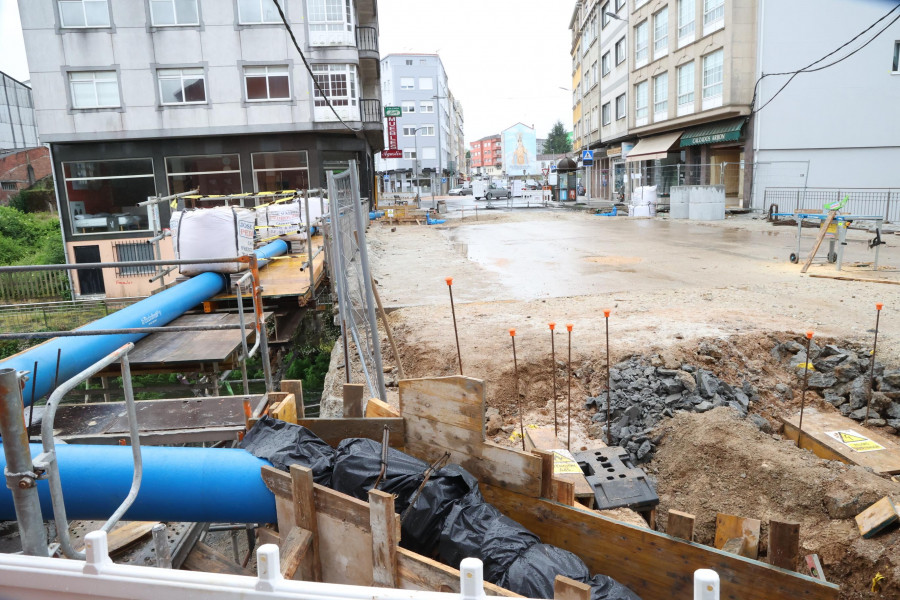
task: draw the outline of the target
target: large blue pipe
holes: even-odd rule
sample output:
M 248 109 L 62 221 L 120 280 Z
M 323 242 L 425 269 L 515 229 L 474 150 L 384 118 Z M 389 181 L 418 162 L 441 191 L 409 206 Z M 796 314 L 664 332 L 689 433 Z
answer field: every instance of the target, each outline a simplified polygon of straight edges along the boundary
M 37 377 L 30 377 L 23 391 L 23 398 L 26 406 L 31 403 L 33 385 L 35 399 L 41 398 L 51 391 L 54 383 L 58 350 L 60 350 L 59 382 L 63 382 L 77 374 L 128 342 L 135 342 L 150 334 L 122 334 L 55 338 L 0 362 L 0 368 L 9 368 L 21 371 L 34 371 L 34 362 L 38 362 Z M 199 304 L 224 290 L 227 280 L 223 275 L 215 273 L 204 273 L 80 328 L 79 330 L 116 329 L 163 326 Z M 277 240 L 255 251 L 257 258 L 264 259 L 287 253 L 288 248 L 287 242 Z
M 143 467 L 143 479 L 137 499 L 125 515 L 123 520 L 188 522 L 275 523 L 276 519 L 274 495 L 266 487 L 261 478 L 260 468 L 271 464 L 240 449 L 227 449 L 143 446 L 141 450 Z M 57 444 L 56 449 L 67 516 L 71 520 L 107 520 L 127 495 L 132 481 L 133 469 L 132 449 L 126 446 Z M 11 491 L 0 485 L 0 520 L 16 520 Z M 37 483 L 44 520 L 50 520 L 53 515 L 48 484 L 45 480 Z M 31 444 L 32 457 L 41 453 L 41 445 Z M 6 466 L 5 454 L 0 451 L 0 471 Z

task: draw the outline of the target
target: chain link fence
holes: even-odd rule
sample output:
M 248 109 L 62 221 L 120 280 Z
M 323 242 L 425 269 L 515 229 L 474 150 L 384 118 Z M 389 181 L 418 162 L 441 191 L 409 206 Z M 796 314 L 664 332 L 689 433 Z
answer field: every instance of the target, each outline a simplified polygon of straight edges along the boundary
M 364 228 L 368 222 L 368 210 L 360 199 L 358 172 L 356 162 L 350 162 L 348 169 L 339 174 L 329 171 L 327 175 L 329 206 L 331 217 L 329 231 L 331 246 L 333 284 L 337 296 L 346 361 L 345 370 L 349 382 L 352 371 L 349 356 L 353 346 L 360 360 L 364 381 L 370 397 L 377 397 L 386 402 L 386 395 L 379 334 L 377 326 L 371 276 Z

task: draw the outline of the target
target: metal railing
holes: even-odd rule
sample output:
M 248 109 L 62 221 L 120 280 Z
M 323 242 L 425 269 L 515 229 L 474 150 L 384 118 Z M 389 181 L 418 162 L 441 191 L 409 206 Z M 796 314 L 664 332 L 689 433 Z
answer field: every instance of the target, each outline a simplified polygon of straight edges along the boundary
M 823 188 L 801 187 L 767 187 L 764 191 L 764 211 L 775 204 L 781 213 L 789 213 L 804 211 L 824 210 L 824 205 L 836 203 L 847 197 L 848 201 L 842 211 L 851 214 L 883 217 L 886 223 L 900 221 L 900 188 Z
M 356 26 L 356 38 L 358 50 L 362 51 L 379 52 L 378 37 L 378 31 L 376 27 L 370 26 Z
M 382 123 L 381 106 L 381 101 L 377 99 L 367 99 L 363 98 L 360 101 L 362 120 L 365 123 Z
M 0 306 L 0 331 L 9 332 L 48 331 L 54 329 L 74 329 L 145 298 L 121 298 L 119 299 L 70 300 L 65 301 L 21 304 L 12 304 Z
M 368 210 L 363 205 L 359 192 L 359 183 L 356 161 L 350 161 L 350 168 L 337 176 L 330 170 L 327 175 L 331 217 L 329 230 L 333 260 L 333 272 L 340 316 L 347 383 L 351 383 L 350 339 L 356 347 L 369 396 L 386 401 L 386 395 L 379 335 L 375 313 L 375 303 L 372 288 L 372 278 L 369 266 L 365 229 L 368 219 Z

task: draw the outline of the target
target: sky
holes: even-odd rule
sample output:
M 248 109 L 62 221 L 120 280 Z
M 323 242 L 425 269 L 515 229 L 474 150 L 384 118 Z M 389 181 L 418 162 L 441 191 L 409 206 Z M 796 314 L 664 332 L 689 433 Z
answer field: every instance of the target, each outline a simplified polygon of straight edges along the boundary
M 556 121 L 561 119 L 567 130 L 571 128 L 571 34 L 567 28 L 575 2 L 536 0 L 378 0 L 381 57 L 394 53 L 438 53 L 446 69 L 451 92 L 462 101 L 466 141 L 470 142 L 501 131 L 518 122 L 534 126 L 538 137 L 545 138 Z M 0 70 L 19 80 L 29 80 L 16 0 L 0 0 Z

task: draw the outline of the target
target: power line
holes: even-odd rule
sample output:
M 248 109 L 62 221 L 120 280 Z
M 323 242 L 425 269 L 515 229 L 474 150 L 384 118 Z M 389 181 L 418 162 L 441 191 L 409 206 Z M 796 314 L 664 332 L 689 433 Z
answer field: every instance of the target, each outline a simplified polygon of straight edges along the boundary
M 900 2 L 894 6 L 884 15 L 851 39 L 834 50 L 799 70 L 777 73 L 763 74 L 757 81 L 754 87 L 754 94 L 750 104 L 752 114 L 758 113 L 769 104 L 801 73 L 810 73 L 823 70 L 840 63 L 862 50 L 877 38 L 892 25 L 900 19 L 900 13 L 890 22 L 870 39 L 848 54 L 828 64 L 816 68 L 812 68 L 845 48 L 873 29 L 881 22 L 892 14 L 900 5 Z M 764 105 L 754 109 L 758 93 L 759 85 L 764 78 L 771 76 L 792 75 Z
M 345 128 L 356 134 L 360 134 L 363 130 L 353 128 L 344 121 L 335 109 L 327 95 L 319 83 L 316 76 L 301 49 L 298 43 L 293 31 L 286 18 L 282 8 L 278 0 L 272 0 L 276 7 L 283 23 L 291 39 L 296 50 L 300 56 L 305 67 L 311 77 L 315 87 L 325 101 L 327 105 Z M 357 81 L 357 89 L 361 88 Z

